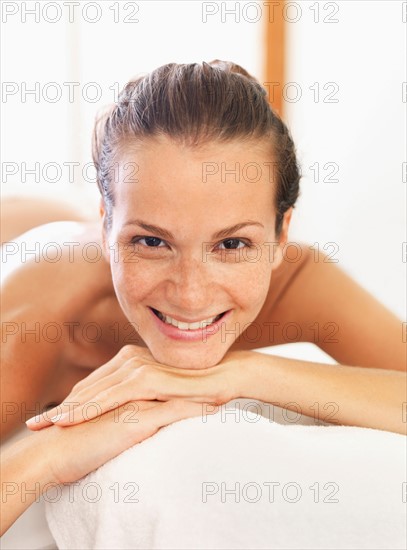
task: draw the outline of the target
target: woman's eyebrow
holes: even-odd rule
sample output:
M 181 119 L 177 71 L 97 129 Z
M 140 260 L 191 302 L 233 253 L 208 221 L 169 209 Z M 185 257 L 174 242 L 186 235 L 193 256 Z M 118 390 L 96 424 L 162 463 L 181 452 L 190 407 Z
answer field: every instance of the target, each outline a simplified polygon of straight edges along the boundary
M 173 235 L 170 231 L 155 225 L 151 224 L 139 219 L 131 220 L 125 223 L 123 227 L 130 225 L 137 225 L 141 227 L 145 230 L 167 239 L 174 239 Z M 250 225 L 254 225 L 259 226 L 264 228 L 264 225 L 257 221 L 247 220 L 249 221 L 241 222 L 223 229 L 215 233 L 212 237 L 214 239 L 226 237 L 243 228 Z

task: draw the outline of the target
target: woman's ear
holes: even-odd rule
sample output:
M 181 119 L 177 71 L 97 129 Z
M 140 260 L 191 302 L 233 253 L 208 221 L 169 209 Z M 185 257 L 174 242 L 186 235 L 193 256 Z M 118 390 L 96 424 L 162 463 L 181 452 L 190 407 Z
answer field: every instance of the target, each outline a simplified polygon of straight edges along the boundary
M 293 208 L 291 206 L 285 213 L 283 218 L 282 231 L 281 229 L 280 241 L 279 241 L 283 248 L 287 243 L 288 239 L 288 235 L 289 225 L 291 220 Z
M 277 249 L 274 253 L 273 258 L 273 270 L 277 269 L 281 264 L 283 262 L 284 256 L 283 252 L 286 245 L 288 241 L 288 234 L 289 226 L 291 219 L 293 208 L 291 207 L 284 213 L 282 227 L 278 243 Z

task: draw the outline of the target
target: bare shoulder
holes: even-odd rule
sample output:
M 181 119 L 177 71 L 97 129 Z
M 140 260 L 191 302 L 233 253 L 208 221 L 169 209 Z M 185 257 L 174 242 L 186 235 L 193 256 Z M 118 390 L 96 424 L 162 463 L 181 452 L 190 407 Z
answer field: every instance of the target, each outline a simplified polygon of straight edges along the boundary
M 84 222 L 58 221 L 39 226 L 24 233 L 12 241 L 4 244 L 1 249 L 2 274 L 1 281 L 3 300 L 2 306 L 5 311 L 11 312 L 24 306 L 40 311 L 50 309 L 57 309 L 62 316 L 72 312 L 78 299 L 85 307 L 88 302 L 92 302 L 97 294 L 105 292 L 111 284 L 108 265 L 102 256 L 100 229 L 94 223 Z
M 252 347 L 264 347 L 288 342 L 303 341 L 314 343 L 343 365 L 405 371 L 406 367 L 405 342 L 403 344 L 402 321 L 390 311 L 348 274 L 334 255 L 325 253 L 301 242 L 302 253 L 298 262 L 283 261 L 281 272 L 271 278 L 269 294 L 257 320 L 261 335 Z
M 344 365 L 402 371 L 406 371 L 406 347 L 403 341 L 403 324 L 401 320 L 352 277 L 338 259 L 322 252 L 313 251 L 293 282 L 291 293 L 286 298 L 286 302 L 295 314 L 302 329 L 304 340 L 315 343 L 340 363 Z

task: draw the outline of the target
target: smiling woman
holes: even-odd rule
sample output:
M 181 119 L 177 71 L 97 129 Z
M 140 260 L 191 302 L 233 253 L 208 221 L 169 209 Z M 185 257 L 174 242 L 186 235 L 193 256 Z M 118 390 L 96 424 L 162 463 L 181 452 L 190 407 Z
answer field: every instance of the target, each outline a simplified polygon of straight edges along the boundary
M 292 140 L 286 127 L 269 106 L 265 90 L 242 68 L 232 63 L 216 61 L 209 64 L 166 65 L 127 84 L 119 97 L 118 104 L 102 116 L 95 128 L 93 154 L 101 193 L 106 256 L 110 262 L 116 295 L 126 317 L 137 322 L 140 334 L 158 362 L 180 367 L 205 368 L 218 363 L 236 338 L 231 331 L 225 336 L 220 326 L 243 326 L 255 320 L 266 299 L 272 273 L 281 263 L 291 212 L 299 193 L 299 173 Z M 189 329 L 177 323 L 204 323 L 205 327 Z M 152 309 L 161 313 L 161 322 L 150 315 Z M 206 323 L 224 313 L 221 323 Z M 111 251 L 117 247 L 117 261 L 111 261 Z M 133 222 L 136 213 L 148 222 Z
M 115 204 L 111 222 L 105 205 L 104 239 L 106 255 L 111 267 L 112 277 L 119 303 L 127 318 L 137 323 L 141 336 L 158 362 L 178 367 L 203 368 L 217 364 L 234 341 L 233 333 L 223 334 L 218 323 L 190 330 L 175 323 L 203 323 L 225 312 L 222 322 L 228 327 L 244 325 L 255 320 L 267 296 L 272 270 L 277 268 L 282 260 L 281 249 L 276 248 L 275 257 L 271 258 L 271 245 L 276 239 L 274 228 L 273 204 L 274 186 L 264 177 L 255 182 L 222 181 L 220 173 L 207 183 L 202 183 L 202 164 L 207 161 L 233 166 L 239 161 L 245 164 L 250 162 L 263 163 L 269 157 L 254 147 L 244 151 L 239 143 L 211 143 L 196 150 L 174 143 L 167 137 L 157 137 L 136 150 L 132 149 L 119 157 L 119 166 L 137 164 L 139 181 L 135 184 L 126 183 L 123 176 L 114 191 Z M 154 308 L 173 323 L 161 322 L 151 315 Z M 130 221 L 139 211 L 149 223 Z M 111 250 L 117 251 L 117 261 L 112 260 Z
M 73 482 L 171 422 L 201 414 L 204 406 L 216 407 L 240 396 L 286 406 L 314 418 L 316 403 L 337 404 L 337 423 L 405 433 L 402 411 L 405 395 L 404 349 L 400 334 L 401 322 L 338 268 L 329 256 L 312 250 L 303 243 L 288 243 L 289 224 L 299 193 L 300 174 L 292 139 L 286 126 L 269 105 L 264 88 L 239 65 L 215 60 L 208 64 L 168 64 L 128 83 L 113 106 L 100 117 L 95 126 L 93 152 L 101 198 L 100 207 L 101 221 L 62 221 L 36 227 L 3 245 L 11 265 L 3 282 L 2 397 L 9 410 L 1 432 L 7 436 L 27 418 L 27 411 L 39 413 L 26 424 L 36 433 L 5 455 L 3 479 L 27 483 L 37 479 L 40 492 L 47 483 Z M 330 365 L 278 358 L 251 350 L 289 341 L 313 341 L 342 364 Z M 2 530 L 7 529 L 29 503 L 17 492 L 10 496 Z M 43 255 L 50 235 L 62 252 L 57 262 Z M 141 420 L 134 426 L 125 423 L 125 406 L 134 405 Z M 317 414 L 319 420 L 329 419 L 333 410 L 323 406 Z M 268 330 L 280 323 L 287 328 L 277 334 Z M 77 465 L 77 446 L 87 459 Z M 49 402 L 62 404 L 41 415 Z M 250 328 L 261 329 L 258 337 L 249 337 Z M 27 262 L 25 250 L 35 250 Z

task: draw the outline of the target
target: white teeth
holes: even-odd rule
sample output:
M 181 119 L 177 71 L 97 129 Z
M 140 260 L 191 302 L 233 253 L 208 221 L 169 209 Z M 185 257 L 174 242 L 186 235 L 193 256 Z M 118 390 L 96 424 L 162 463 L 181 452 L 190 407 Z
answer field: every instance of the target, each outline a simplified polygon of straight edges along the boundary
M 220 314 L 214 317 L 193 323 L 189 323 L 178 321 L 168 316 L 164 316 L 161 312 L 157 312 L 160 319 L 168 324 L 171 324 L 181 330 L 192 330 L 201 329 L 211 324 L 222 316 Z

